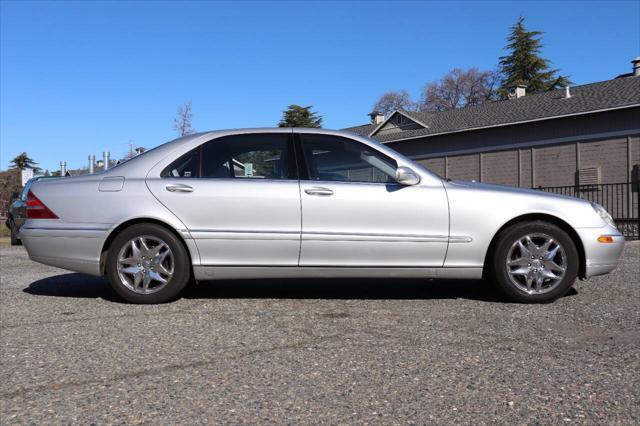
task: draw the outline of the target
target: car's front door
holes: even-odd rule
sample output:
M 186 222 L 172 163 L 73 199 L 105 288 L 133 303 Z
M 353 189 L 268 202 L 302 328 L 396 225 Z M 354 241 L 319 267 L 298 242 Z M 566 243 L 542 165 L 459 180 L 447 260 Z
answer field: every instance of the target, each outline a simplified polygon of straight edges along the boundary
M 156 197 L 183 222 L 196 242 L 203 266 L 297 266 L 299 256 L 301 224 L 299 185 L 292 145 L 292 135 L 290 131 L 277 133 L 261 133 L 230 135 L 212 140 L 184 155 L 165 168 L 160 178 L 146 180 Z
M 395 181 L 395 171 L 398 166 L 395 160 L 371 147 L 355 140 L 327 134 L 299 133 L 300 144 L 307 170 L 306 179 L 301 180 L 302 236 L 300 266 L 383 267 L 439 267 L 443 265 L 448 243 L 448 205 L 444 188 L 440 182 L 425 182 L 412 186 L 402 186 Z

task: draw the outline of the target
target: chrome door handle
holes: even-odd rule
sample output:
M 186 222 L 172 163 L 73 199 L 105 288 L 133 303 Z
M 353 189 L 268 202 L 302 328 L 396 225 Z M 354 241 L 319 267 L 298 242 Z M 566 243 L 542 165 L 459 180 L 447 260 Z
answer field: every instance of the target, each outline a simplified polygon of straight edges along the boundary
M 307 189 L 304 191 L 309 195 L 325 196 L 329 196 L 333 195 L 333 191 L 330 189 L 322 187 L 315 187 Z
M 188 192 L 193 192 L 193 188 L 191 186 L 184 184 L 169 184 L 167 185 L 166 186 L 166 190 L 172 192 L 185 192 L 190 193 Z

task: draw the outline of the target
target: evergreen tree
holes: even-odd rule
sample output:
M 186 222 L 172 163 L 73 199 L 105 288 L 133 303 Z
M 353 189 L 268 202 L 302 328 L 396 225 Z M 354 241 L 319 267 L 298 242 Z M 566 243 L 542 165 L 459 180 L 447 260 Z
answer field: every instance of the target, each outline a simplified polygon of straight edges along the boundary
M 571 83 L 568 77 L 557 74 L 559 70 L 550 68 L 550 61 L 539 56 L 542 48 L 541 38 L 542 32 L 538 31 L 528 31 L 524 25 L 524 17 L 520 16 L 517 23 L 511 27 L 511 31 L 507 39 L 508 43 L 506 47 L 510 54 L 499 58 L 500 70 L 503 78 L 501 82 L 500 93 L 505 98 L 509 88 L 521 83 L 527 86 L 527 91 L 535 93 L 566 86 Z
M 36 162 L 28 156 L 26 152 L 22 152 L 22 153 L 16 156 L 10 163 L 10 168 L 15 168 L 20 170 L 29 169 L 33 169 L 35 173 L 41 170 L 37 166 Z
M 278 125 L 280 127 L 293 127 L 316 128 L 320 128 L 322 125 L 322 117 L 316 112 L 311 111 L 312 106 L 303 107 L 298 105 L 291 105 L 283 112 L 283 116 Z

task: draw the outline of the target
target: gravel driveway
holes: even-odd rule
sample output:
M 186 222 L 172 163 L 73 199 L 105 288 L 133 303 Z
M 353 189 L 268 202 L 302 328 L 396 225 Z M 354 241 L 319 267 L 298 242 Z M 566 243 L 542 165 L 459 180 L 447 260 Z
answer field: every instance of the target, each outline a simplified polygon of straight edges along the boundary
M 577 283 L 570 295 L 550 305 L 527 305 L 500 303 L 478 281 L 354 280 L 237 281 L 200 284 L 175 303 L 157 306 L 135 306 L 119 302 L 105 280 L 32 263 L 20 247 L 1 246 L 1 321 L 0 422 L 5 423 L 170 423 L 297 424 L 550 423 L 627 424 L 640 422 L 640 243 L 629 243 L 620 267 L 611 275 Z

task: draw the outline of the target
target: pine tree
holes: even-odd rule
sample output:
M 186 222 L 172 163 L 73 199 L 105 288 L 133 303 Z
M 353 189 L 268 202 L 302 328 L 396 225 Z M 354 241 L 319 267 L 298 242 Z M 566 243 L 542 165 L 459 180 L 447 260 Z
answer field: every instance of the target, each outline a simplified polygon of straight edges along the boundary
M 524 25 L 524 17 L 520 16 L 517 23 L 511 27 L 511 31 L 507 39 L 508 43 L 506 47 L 510 54 L 499 58 L 500 71 L 503 77 L 499 92 L 504 98 L 509 88 L 521 83 L 527 86 L 527 91 L 535 93 L 566 86 L 571 83 L 568 77 L 557 74 L 559 70 L 550 68 L 550 61 L 539 56 L 542 48 L 541 38 L 542 32 L 538 31 L 528 31 Z
M 311 111 L 312 106 L 303 107 L 298 105 L 291 105 L 283 112 L 283 116 L 278 125 L 280 127 L 295 127 L 316 128 L 320 128 L 322 125 L 322 117 L 316 112 Z
M 10 168 L 15 168 L 20 170 L 29 169 L 33 169 L 35 173 L 41 170 L 37 166 L 36 162 L 28 156 L 26 152 L 22 152 L 22 153 L 16 156 L 10 163 Z

